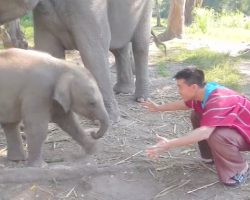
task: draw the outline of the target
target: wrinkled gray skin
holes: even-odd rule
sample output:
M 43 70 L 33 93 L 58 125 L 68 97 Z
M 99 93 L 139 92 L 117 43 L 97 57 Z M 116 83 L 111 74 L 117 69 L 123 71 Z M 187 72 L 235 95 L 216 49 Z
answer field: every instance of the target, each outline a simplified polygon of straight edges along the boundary
M 7 138 L 8 153 L 7 155 L 9 160 L 25 160 L 25 155 L 21 139 L 18 128 L 18 124 L 22 120 L 24 124 L 28 147 L 28 165 L 33 166 L 42 166 L 44 163 L 41 154 L 42 145 L 46 137 L 48 125 L 50 121 L 56 123 L 60 128 L 66 132 L 84 148 L 87 153 L 91 153 L 94 142 L 94 140 L 89 137 L 87 132 L 82 129 L 74 113 L 84 116 L 92 120 L 100 120 L 100 130 L 90 133 L 94 139 L 101 138 L 108 129 L 109 121 L 109 117 L 104 105 L 101 93 L 93 77 L 86 68 L 55 58 L 47 54 L 29 50 L 11 49 L 0 52 L 0 122 Z
M 119 121 L 119 110 L 111 85 L 108 60 L 108 51 L 111 50 L 115 55 L 117 70 L 117 82 L 114 87 L 115 93 L 131 93 L 134 89 L 134 81 L 130 65 L 129 46 L 129 42 L 132 42 L 133 51 L 135 66 L 135 74 L 136 78 L 135 87 L 135 99 L 138 101 L 144 101 L 148 96 L 148 72 L 147 67 L 150 32 L 151 4 L 151 0 L 69 0 L 42 0 L 35 6 L 38 0 L 0 0 L 0 23 L 5 22 L 13 16 L 18 17 L 27 10 L 35 7 L 34 12 L 35 36 L 35 48 L 50 53 L 56 57 L 65 58 L 64 50 L 76 49 L 79 50 L 84 64 L 95 77 L 103 95 L 105 105 L 112 121 Z M 24 5 L 26 1 L 26 8 Z

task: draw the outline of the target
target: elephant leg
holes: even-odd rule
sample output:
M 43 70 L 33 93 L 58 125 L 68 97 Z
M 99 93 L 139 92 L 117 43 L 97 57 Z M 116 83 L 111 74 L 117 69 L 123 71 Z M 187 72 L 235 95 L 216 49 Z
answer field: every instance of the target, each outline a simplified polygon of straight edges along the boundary
M 77 30 L 72 30 L 74 34 L 75 42 L 79 51 L 84 64 L 89 70 L 92 74 L 96 80 L 100 90 L 103 96 L 104 103 L 108 113 L 111 121 L 115 122 L 119 121 L 120 114 L 118 106 L 111 84 L 110 72 L 109 67 L 108 57 L 110 41 L 110 33 L 107 16 L 105 14 L 97 19 L 96 14 L 94 13 L 88 13 L 88 16 L 76 20 L 82 21 L 77 28 Z M 89 19 L 92 19 L 91 24 L 89 24 Z M 96 21 L 100 19 L 102 21 Z M 87 23 L 90 26 L 86 26 Z M 91 10 L 85 12 L 90 12 Z
M 57 37 L 49 30 L 47 28 L 43 21 L 40 21 L 39 16 L 36 15 L 38 15 L 37 12 L 34 12 L 34 25 L 35 23 L 34 32 L 34 39 L 35 49 L 41 51 L 47 52 L 54 56 L 55 57 L 65 59 L 65 49 Z
M 103 97 L 104 104 L 106 108 L 109 115 L 110 120 L 114 122 L 118 122 L 119 121 L 120 113 L 118 106 L 118 104 L 115 98 L 114 93 L 112 89 L 111 84 L 110 72 L 108 66 L 107 54 L 103 54 L 103 51 L 98 52 L 97 54 L 89 55 L 85 55 L 85 52 L 81 52 L 84 50 L 80 50 L 81 56 L 83 59 L 85 65 L 93 75 L 94 76 L 96 80 Z M 97 52 L 99 48 L 92 50 Z
M 149 80 L 148 73 L 148 53 L 149 49 L 150 31 L 150 23 L 149 23 L 151 14 L 142 19 L 139 23 L 132 39 L 132 45 L 135 64 L 135 73 L 136 77 L 135 90 L 135 100 L 139 102 L 141 102 L 147 100 L 148 96 L 148 78 Z M 145 13 L 152 13 L 149 11 L 145 11 Z
M 25 127 L 25 131 L 27 135 L 28 153 L 28 166 L 39 167 L 43 167 L 47 165 L 44 161 L 42 157 L 42 147 L 47 135 L 48 121 L 44 119 L 41 119 L 41 120 L 37 118 L 37 120 L 35 119 L 27 119 L 24 121 Z
M 55 123 L 64 131 L 68 133 L 76 142 L 82 146 L 86 153 L 90 154 L 94 151 L 95 147 L 95 143 L 93 139 L 91 139 L 81 127 L 79 122 L 72 112 L 70 112 L 66 114 L 65 113 L 61 113 L 56 115 L 53 115 L 52 120 Z
M 28 166 L 38 167 L 42 167 L 47 166 L 42 157 L 42 147 L 47 135 L 48 124 L 50 120 L 50 107 L 46 99 L 44 99 L 41 97 L 30 97 L 32 98 L 27 98 L 24 102 L 22 106 L 22 110 L 23 120 L 25 131 L 27 137 L 28 153 Z M 35 93 L 34 96 L 36 95 Z
M 129 42 L 127 45 L 120 49 L 118 49 L 112 50 L 113 55 L 114 53 L 116 63 L 117 73 L 117 82 L 114 87 L 113 90 L 114 88 L 115 93 L 119 94 L 120 93 L 126 93 L 124 94 L 133 93 L 134 91 L 134 79 L 132 69 L 132 64 L 133 64 L 130 57 L 131 46 Z
M 7 158 L 12 161 L 18 161 L 25 160 L 26 158 L 21 136 L 19 132 L 18 125 L 20 123 L 3 123 L 1 124 L 6 136 L 8 152 L 7 150 Z

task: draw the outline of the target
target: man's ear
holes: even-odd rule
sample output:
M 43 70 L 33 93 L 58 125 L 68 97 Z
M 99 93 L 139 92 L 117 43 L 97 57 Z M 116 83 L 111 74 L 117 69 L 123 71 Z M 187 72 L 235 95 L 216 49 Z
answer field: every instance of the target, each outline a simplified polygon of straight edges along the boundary
M 200 87 L 196 84 L 193 84 L 191 85 L 194 90 L 196 90 Z
M 70 88 L 71 82 L 73 78 L 73 75 L 69 73 L 66 73 L 62 75 L 61 76 L 57 82 L 55 86 L 53 98 L 56 101 L 62 106 L 65 112 L 67 112 L 70 110 L 71 104 L 71 95 Z

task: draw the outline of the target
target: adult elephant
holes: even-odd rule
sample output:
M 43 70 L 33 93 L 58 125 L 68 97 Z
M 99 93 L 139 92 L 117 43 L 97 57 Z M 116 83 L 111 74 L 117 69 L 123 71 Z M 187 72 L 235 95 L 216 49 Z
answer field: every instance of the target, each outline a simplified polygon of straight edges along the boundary
M 56 57 L 63 58 L 65 55 L 64 50 L 76 49 L 79 50 L 82 59 L 85 66 L 89 69 L 96 79 L 102 93 L 107 110 L 112 121 L 118 121 L 119 117 L 119 110 L 111 85 L 108 60 L 108 51 L 111 50 L 115 55 L 117 70 L 117 82 L 114 87 L 115 93 L 128 93 L 133 92 L 134 82 L 129 59 L 129 41 L 132 45 L 135 65 L 135 74 L 136 78 L 135 85 L 135 99 L 138 101 L 144 101 L 148 96 L 148 73 L 147 69 L 148 55 L 148 50 L 150 34 L 151 0 L 70 0 L 40 0 L 34 10 L 35 45 L 36 49 L 48 52 Z M 0 0 L 0 21 L 3 21 L 1 13 L 5 9 L 11 9 L 6 6 L 5 0 Z M 26 7 L 31 8 L 38 1 L 26 0 L 22 2 L 26 2 Z M 16 0 L 12 0 L 12 2 L 21 2 Z M 29 2 L 30 7 L 27 6 L 27 2 Z

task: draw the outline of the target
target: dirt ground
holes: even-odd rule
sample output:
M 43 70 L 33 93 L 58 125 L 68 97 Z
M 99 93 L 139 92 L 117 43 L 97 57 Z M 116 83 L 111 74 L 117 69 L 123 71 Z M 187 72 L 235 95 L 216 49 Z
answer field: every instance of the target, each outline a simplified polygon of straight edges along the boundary
M 4 173 L 0 177 L 0 200 L 55 200 L 60 199 L 71 200 L 75 199 L 88 200 L 183 200 L 204 200 L 208 199 L 221 200 L 232 199 L 250 200 L 250 181 L 237 188 L 226 187 L 219 183 L 213 165 L 201 163 L 196 145 L 174 150 L 161 156 L 160 160 L 149 160 L 145 154 L 145 148 L 155 143 L 155 133 L 171 138 L 180 136 L 191 130 L 191 125 L 189 119 L 189 112 L 150 113 L 141 107 L 138 103 L 134 102 L 132 95 L 116 95 L 122 115 L 120 123 L 113 125 L 102 139 L 98 140 L 96 154 L 89 156 L 85 156 L 80 147 L 67 134 L 63 132 L 54 124 L 49 124 L 49 133 L 44 146 L 44 157 L 50 166 L 44 170 L 41 177 L 39 173 L 25 182 L 18 181 L 22 175 L 22 170 L 29 170 L 24 167 L 24 163 L 14 163 L 6 160 L 6 143 L 4 135 L 0 132 L 0 167 L 2 171 L 9 169 L 20 169 L 11 183 L 1 182 Z M 150 74 L 150 97 L 157 102 L 166 102 L 175 100 L 179 98 L 175 84 L 171 77 L 184 66 L 177 64 L 168 65 L 168 77 L 160 77 L 157 73 L 156 67 L 151 63 L 149 68 Z M 84 128 L 94 127 L 93 123 L 85 119 L 80 119 Z M 69 59 L 79 60 L 79 56 L 75 55 Z M 115 80 L 115 73 L 112 68 L 112 79 Z M 49 174 L 53 170 L 60 174 Z M 250 154 L 244 155 L 250 158 Z

